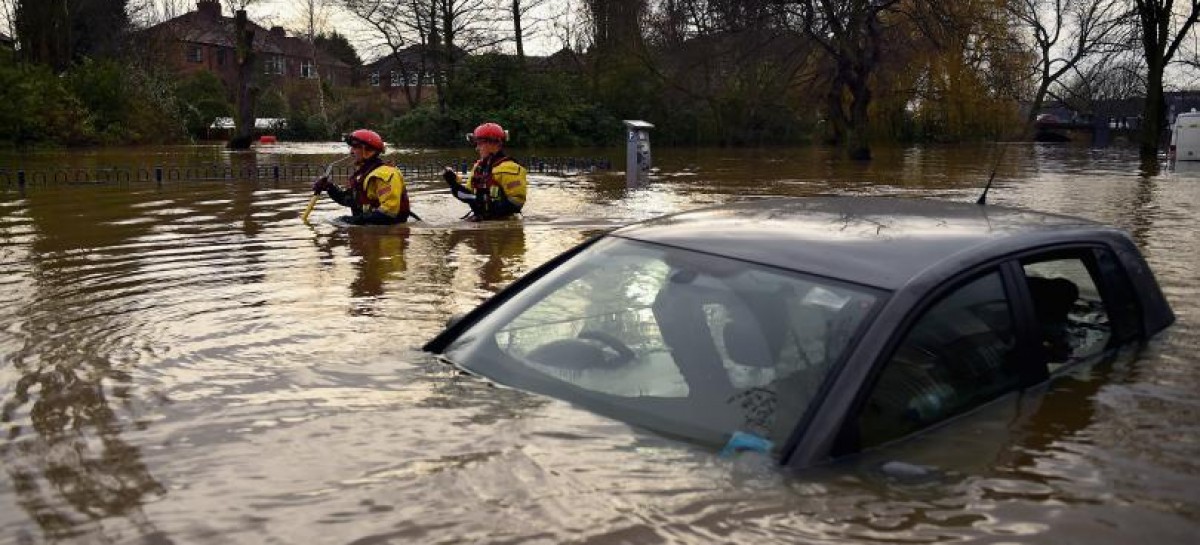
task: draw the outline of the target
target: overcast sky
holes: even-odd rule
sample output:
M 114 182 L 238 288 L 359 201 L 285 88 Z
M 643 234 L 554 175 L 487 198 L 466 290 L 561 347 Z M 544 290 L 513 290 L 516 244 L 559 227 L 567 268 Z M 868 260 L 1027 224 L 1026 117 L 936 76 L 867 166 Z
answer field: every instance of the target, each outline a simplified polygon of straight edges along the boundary
M 525 32 L 525 50 L 527 55 L 549 55 L 561 49 L 562 41 L 553 35 L 550 18 L 560 18 L 573 13 L 577 0 L 545 0 L 540 6 L 527 15 L 526 28 L 533 27 Z M 290 30 L 299 30 L 306 27 L 307 23 L 302 16 L 301 0 L 257 0 L 247 8 L 251 19 L 263 26 L 282 26 Z M 371 50 L 377 43 L 363 25 L 339 8 L 337 0 L 326 0 L 330 16 L 326 27 L 348 36 L 364 61 L 372 60 L 383 52 Z M 0 32 L 12 34 L 6 9 L 0 11 Z M 501 46 L 505 52 L 515 53 L 515 45 L 510 41 Z M 186 10 L 195 10 L 195 0 L 185 0 Z M 506 6 L 512 5 L 510 0 L 484 0 Z M 221 2 L 224 15 L 231 17 L 225 2 Z M 9 0 L 0 7 L 9 8 L 13 3 Z M 511 26 L 506 26 L 503 31 L 511 33 Z
M 247 8 L 251 19 L 264 26 L 278 25 L 290 29 L 301 29 L 307 26 L 307 22 L 303 18 L 299 0 L 259 0 Z M 326 26 L 350 37 L 360 56 L 366 61 L 370 61 L 382 52 L 372 51 L 372 46 L 378 45 L 354 18 L 335 6 L 339 2 L 328 0 L 330 20 Z M 526 55 L 549 55 L 562 48 L 561 40 L 552 36 L 549 22 L 539 22 L 534 26 L 533 35 L 526 33 L 525 42 Z M 553 15 L 565 14 L 572 10 L 573 0 L 546 0 L 535 12 L 528 14 L 530 18 L 543 20 Z M 515 53 L 515 45 L 510 41 L 503 45 L 502 49 L 510 53 Z M 511 2 L 507 0 L 485 0 L 510 7 Z M 511 26 L 502 30 L 511 33 Z M 361 40 L 354 40 L 357 35 Z

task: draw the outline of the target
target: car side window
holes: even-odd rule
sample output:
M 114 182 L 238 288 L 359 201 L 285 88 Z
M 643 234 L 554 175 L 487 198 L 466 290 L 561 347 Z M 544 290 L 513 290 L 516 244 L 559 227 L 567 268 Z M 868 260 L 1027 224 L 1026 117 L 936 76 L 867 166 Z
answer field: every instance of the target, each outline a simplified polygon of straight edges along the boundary
M 884 366 L 857 418 L 857 445 L 862 448 L 878 445 L 927 427 L 983 404 L 1019 387 L 1021 374 L 1011 360 L 1016 344 L 1010 305 L 999 272 L 991 272 L 954 290 L 924 312 L 905 335 L 890 359 Z
M 1096 356 L 1105 350 L 1113 336 L 1109 316 L 1093 275 L 1084 258 L 1091 255 L 1090 251 L 1076 256 L 1057 254 L 1052 257 L 1025 259 L 1022 263 L 1037 323 L 1036 325 L 1040 343 L 1049 363 L 1049 370 L 1053 372 L 1064 365 Z

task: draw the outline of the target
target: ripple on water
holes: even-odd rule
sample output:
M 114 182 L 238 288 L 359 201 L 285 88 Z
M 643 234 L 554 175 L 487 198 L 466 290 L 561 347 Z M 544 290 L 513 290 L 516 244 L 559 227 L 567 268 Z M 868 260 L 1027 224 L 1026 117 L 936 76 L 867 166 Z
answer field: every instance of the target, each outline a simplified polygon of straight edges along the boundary
M 1181 321 L 1134 360 L 1086 374 L 1047 395 L 1060 400 L 964 435 L 930 456 L 960 463 L 935 468 L 932 479 L 909 481 L 880 476 L 878 464 L 844 464 L 793 474 L 745 456 L 732 460 L 559 403 L 466 378 L 416 350 L 451 314 L 466 310 L 572 245 L 623 223 L 718 203 L 779 195 L 876 194 L 974 201 L 996 161 L 994 148 L 915 148 L 882 154 L 873 164 L 843 164 L 822 150 L 793 150 L 794 157 L 716 149 L 696 158 L 679 149 L 658 154 L 662 174 L 643 186 L 627 187 L 618 175 L 534 176 L 527 217 L 505 228 L 459 227 L 463 207 L 442 195 L 413 196 L 425 223 L 384 231 L 346 229 L 323 220 L 307 227 L 296 219 L 311 195 L 303 186 L 198 181 L 145 185 L 30 188 L 24 196 L 0 195 L 0 392 L 8 415 L 0 448 L 8 479 L 0 482 L 0 531 L 68 542 L 163 540 L 183 542 L 421 542 L 625 542 L 732 543 L 991 542 L 1190 543 L 1200 518 L 1197 483 L 1197 336 L 1200 184 L 1169 176 L 1141 179 L 1130 153 L 1013 144 L 999 163 L 990 202 L 1082 216 L 1128 228 L 1145 251 Z M 345 145 L 293 145 L 264 150 L 276 162 L 298 152 L 342 157 Z M 253 154 L 232 154 L 217 148 L 184 148 L 240 169 Z M 323 199 L 317 214 L 329 218 L 345 211 Z

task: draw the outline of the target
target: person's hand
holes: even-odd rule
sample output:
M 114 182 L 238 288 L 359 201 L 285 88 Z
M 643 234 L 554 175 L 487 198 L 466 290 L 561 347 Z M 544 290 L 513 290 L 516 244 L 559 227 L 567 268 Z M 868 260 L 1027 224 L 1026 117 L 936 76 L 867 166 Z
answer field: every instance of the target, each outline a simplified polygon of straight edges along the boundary
M 452 167 L 446 166 L 442 174 L 443 179 L 449 184 L 453 184 L 457 182 L 458 177 L 455 171 Z
M 327 176 L 322 176 L 314 181 L 312 188 L 314 194 L 318 194 L 331 188 L 333 185 Z

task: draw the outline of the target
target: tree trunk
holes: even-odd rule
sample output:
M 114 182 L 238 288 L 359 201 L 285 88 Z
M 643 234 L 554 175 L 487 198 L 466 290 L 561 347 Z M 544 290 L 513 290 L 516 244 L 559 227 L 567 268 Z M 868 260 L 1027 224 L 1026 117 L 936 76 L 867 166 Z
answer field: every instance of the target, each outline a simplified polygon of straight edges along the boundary
M 1042 106 L 1048 93 L 1048 89 L 1051 82 L 1047 77 L 1043 77 L 1036 91 L 1030 106 L 1030 109 L 1027 115 L 1027 123 L 1032 127 L 1036 120 L 1038 113 Z
M 254 29 L 250 26 L 245 10 L 236 11 L 234 28 L 235 36 L 235 61 L 237 66 L 236 91 L 236 105 L 234 115 L 235 131 L 227 145 L 229 149 L 248 149 L 252 143 L 255 118 L 254 108 L 258 90 L 253 84 L 255 54 L 253 50 Z
M 1148 65 L 1148 75 L 1147 92 L 1142 117 L 1140 131 L 1140 157 L 1145 160 L 1157 157 L 1161 142 L 1161 135 L 1164 129 L 1165 119 L 1165 104 L 1163 86 L 1164 67 L 1162 62 L 1153 62 L 1158 59 L 1151 59 Z
M 307 4 L 308 26 L 308 34 L 309 44 L 311 48 L 313 73 L 315 79 L 319 109 L 323 125 L 326 132 L 329 128 L 329 120 L 324 95 L 316 42 L 316 15 L 317 5 L 311 1 Z
M 850 159 L 866 161 L 871 159 L 871 154 L 869 138 L 869 118 L 868 109 L 873 95 L 865 78 L 856 76 L 849 81 L 848 85 L 851 96 L 850 119 L 847 142 L 847 149 Z
M 841 147 L 846 141 L 846 136 L 847 122 L 843 104 L 843 85 L 838 77 L 838 81 L 833 82 L 829 91 L 826 95 L 827 107 L 827 118 L 829 125 L 826 142 L 831 145 Z
M 36 2 L 28 1 L 18 2 L 14 13 L 16 20 L 14 25 L 17 33 L 16 39 L 20 42 L 20 54 L 23 59 L 31 63 L 50 65 L 57 73 L 65 70 L 71 62 L 71 29 L 68 6 L 66 0 L 41 1 Z
M 1165 68 L 1171 61 L 1180 45 L 1200 17 L 1200 2 L 1193 0 L 1182 4 L 1189 10 L 1187 17 L 1181 20 L 1176 17 L 1183 11 L 1171 1 L 1139 1 L 1135 3 L 1140 22 L 1140 32 L 1147 69 L 1147 88 L 1140 129 L 1140 155 L 1144 163 L 1157 158 L 1165 123 L 1165 100 L 1163 90 L 1163 79 Z M 1178 24 L 1172 29 L 1173 20 Z
M 524 63 L 525 55 L 523 45 L 523 36 L 520 0 L 512 0 L 512 7 L 514 27 L 514 32 L 517 55 L 520 62 Z
M 448 5 L 442 13 L 439 9 L 439 2 L 435 1 L 431 3 L 430 20 L 430 41 L 428 50 L 432 55 L 433 65 L 433 74 L 439 114 L 445 116 L 448 111 L 446 96 L 449 86 L 447 79 L 448 68 L 445 57 L 442 53 L 444 43 L 446 51 L 450 49 L 450 37 L 443 34 L 443 29 L 438 27 L 443 24 L 447 30 L 453 30 L 452 20 L 446 21 L 450 18 Z

